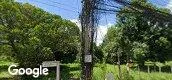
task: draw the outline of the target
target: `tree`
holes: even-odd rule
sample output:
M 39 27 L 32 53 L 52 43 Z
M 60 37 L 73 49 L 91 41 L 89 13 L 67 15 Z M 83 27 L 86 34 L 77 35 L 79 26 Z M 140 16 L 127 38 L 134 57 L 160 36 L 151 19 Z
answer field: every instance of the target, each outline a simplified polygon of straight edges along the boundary
M 65 63 L 72 62 L 74 61 L 78 52 L 77 47 L 78 49 L 79 39 L 79 33 L 80 35 L 79 29 L 76 25 L 68 20 L 62 19 L 60 16 L 46 12 L 39 8 L 33 6 L 29 4 L 23 4 L 16 2 L 12 0 L 1 0 L 0 5 L 0 34 L 0 46 L 8 45 L 11 51 L 12 52 L 9 52 L 12 56 L 20 65 L 20 66 L 29 67 L 34 67 L 39 65 L 43 62 L 41 61 L 50 60 L 58 60 Z
M 119 37 L 120 33 L 120 28 L 116 27 L 110 27 L 107 32 L 107 34 L 106 34 L 102 44 L 101 45 L 102 49 L 103 49 L 106 62 L 110 63 L 114 63 L 118 61 L 117 56 L 117 50 L 119 45 L 119 41 L 120 35 Z
M 102 50 L 101 47 L 96 45 L 96 43 L 94 43 L 93 46 L 93 62 L 96 63 L 102 63 L 103 61 L 104 55 Z
M 172 61 L 168 61 L 167 60 L 166 65 L 170 66 L 171 70 L 171 74 L 172 72 Z
M 145 14 L 135 12 L 130 9 L 130 8 L 125 7 L 120 11 L 117 16 L 119 19 L 118 24 L 120 24 L 123 29 L 123 36 L 127 39 L 133 44 L 134 44 L 133 46 L 135 46 L 135 43 L 136 42 L 140 44 L 143 44 L 143 49 L 142 51 L 134 52 L 140 49 L 133 49 L 133 51 L 132 51 L 135 56 L 136 53 L 136 55 L 143 51 L 142 56 L 145 60 L 146 62 L 146 60 L 155 61 L 165 62 L 163 61 L 167 60 L 167 56 L 170 51 L 171 41 L 171 37 L 169 37 L 170 33 L 171 33 L 170 31 L 171 29 L 164 26 L 168 26 L 163 24 L 166 23 L 162 20 L 159 20 L 159 19 L 148 16 Z M 147 3 L 147 0 L 141 0 L 143 1 L 137 0 L 132 0 L 131 5 L 137 5 L 139 4 L 146 7 L 162 11 L 166 13 L 169 13 L 168 10 L 164 9 L 161 9 L 156 7 L 149 3 Z M 122 11 L 127 11 L 132 12 L 134 13 L 122 13 Z M 141 10 L 139 11 L 145 13 L 143 12 L 145 11 Z
M 117 14 L 117 25 L 116 23 L 114 27 L 113 25 L 113 29 L 109 30 L 108 31 L 104 40 L 103 45 L 102 43 L 105 53 L 109 53 L 113 51 L 115 51 L 116 47 L 113 46 L 118 43 L 118 47 L 121 47 L 123 57 L 125 54 L 126 58 L 120 58 L 126 60 L 128 60 L 124 62 L 127 62 L 130 58 L 136 61 L 137 61 L 143 65 L 145 61 L 152 61 L 156 62 L 157 61 L 161 62 L 165 62 L 171 54 L 170 53 L 172 49 L 171 43 L 172 39 L 170 35 L 171 35 L 171 30 L 170 25 L 165 24 L 164 20 L 160 20 L 159 18 L 148 16 L 143 9 L 133 10 L 130 8 L 124 6 Z M 165 13 L 169 13 L 169 10 L 160 8 L 158 8 L 150 3 L 147 2 L 147 0 L 131 0 L 131 5 L 141 5 L 145 7 L 153 9 L 164 12 Z M 119 30 L 117 32 L 117 29 L 121 29 Z M 115 60 L 114 58 L 113 61 Z M 118 41 L 117 39 L 118 37 Z
M 156 64 L 159 68 L 159 72 L 161 72 L 161 68 L 165 65 L 162 63 L 156 62 Z

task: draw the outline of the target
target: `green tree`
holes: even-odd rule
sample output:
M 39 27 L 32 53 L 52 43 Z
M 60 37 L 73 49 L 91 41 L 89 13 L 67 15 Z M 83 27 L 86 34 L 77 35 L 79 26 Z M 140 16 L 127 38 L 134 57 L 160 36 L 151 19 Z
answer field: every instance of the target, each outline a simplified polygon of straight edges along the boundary
M 63 19 L 59 16 L 54 14 L 51 14 L 39 8 L 33 6 L 29 4 L 23 4 L 16 2 L 12 0 L 1 0 L 0 5 L 0 43 L 2 48 L 5 45 L 9 46 L 9 47 L 11 51 L 7 52 L 21 65 L 19 66 L 30 67 L 34 67 L 39 65 L 43 62 L 41 61 L 50 60 L 58 60 L 65 63 L 72 62 L 76 59 L 76 54 L 78 54 L 79 34 L 80 34 L 79 29 L 76 25 L 68 20 Z M 1 48 L 3 54 L 6 51 Z
M 166 28 L 164 24 L 165 22 L 162 20 L 159 21 L 157 18 L 155 18 L 145 15 L 147 14 L 137 13 L 120 13 L 120 11 L 118 15 L 119 19 L 119 23 L 123 29 L 123 34 L 127 39 L 133 43 L 136 42 L 138 42 L 145 45 L 146 46 L 144 52 L 147 52 L 142 56 L 147 60 L 153 61 L 157 61 L 164 62 L 166 59 L 167 61 L 167 55 L 170 51 L 171 43 L 170 39 L 172 38 L 170 37 L 169 37 L 171 28 Z M 164 9 L 160 9 L 156 7 L 149 3 L 147 3 L 147 0 L 137 1 L 139 0 L 134 0 L 130 3 L 132 3 L 132 5 L 136 5 L 140 4 L 143 6 L 157 10 L 168 13 L 168 10 Z M 124 7 L 124 9 L 122 10 L 132 11 L 131 9 Z M 145 11 L 141 10 L 139 11 L 143 12 Z M 165 33 L 168 32 L 170 32 L 169 33 Z M 134 51 L 133 51 L 134 53 L 136 52 Z M 138 51 L 141 52 L 143 51 Z M 137 53 L 138 55 L 138 52 Z
M 96 63 L 102 63 L 103 61 L 104 55 L 101 47 L 96 45 L 96 43 L 94 43 L 93 46 L 93 62 Z
M 123 56 L 126 55 L 126 59 L 124 58 L 120 58 L 123 59 L 124 59 L 128 61 L 131 58 L 139 62 L 144 63 L 144 61 L 152 61 L 156 62 L 157 61 L 162 62 L 166 61 L 171 54 L 170 53 L 172 49 L 171 42 L 171 30 L 170 25 L 164 24 L 167 23 L 163 20 L 152 16 L 150 16 L 146 14 L 144 9 L 142 9 L 138 8 L 137 10 L 133 10 L 130 8 L 124 6 L 121 10 L 121 11 L 117 13 L 117 23 L 113 28 L 115 29 L 109 28 L 112 30 L 108 30 L 108 31 L 104 40 L 103 46 L 105 53 L 110 53 L 111 51 L 115 51 L 117 47 L 113 46 L 117 44 L 118 44 L 118 48 L 119 46 L 122 50 L 122 54 Z M 147 2 L 147 0 L 131 0 L 131 5 L 135 5 L 134 6 L 140 5 L 149 8 L 164 12 L 164 14 L 167 13 L 169 13 L 169 10 L 160 8 L 158 8 L 150 3 Z M 116 29 L 121 29 L 117 31 Z

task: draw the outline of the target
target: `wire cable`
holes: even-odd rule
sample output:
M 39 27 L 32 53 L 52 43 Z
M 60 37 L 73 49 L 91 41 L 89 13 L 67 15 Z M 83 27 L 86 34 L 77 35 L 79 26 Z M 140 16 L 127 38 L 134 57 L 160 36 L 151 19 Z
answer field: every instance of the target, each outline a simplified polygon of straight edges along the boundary
M 47 0 L 53 3 L 60 4 L 58 5 L 69 6 L 67 4 L 63 4 L 52 0 Z M 70 6 L 70 8 L 77 9 L 76 7 Z
M 35 0 L 33 1 L 39 3 L 46 5 L 54 7 L 57 7 L 66 11 L 76 12 L 78 13 L 80 12 L 76 11 L 64 8 L 54 5 L 53 5 L 46 3 Z

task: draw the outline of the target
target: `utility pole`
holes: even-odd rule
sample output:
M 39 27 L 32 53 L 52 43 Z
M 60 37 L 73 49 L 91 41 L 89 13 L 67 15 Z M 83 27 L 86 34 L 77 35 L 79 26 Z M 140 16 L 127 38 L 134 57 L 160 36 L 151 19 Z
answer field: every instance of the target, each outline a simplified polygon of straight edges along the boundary
M 80 15 L 80 20 L 82 28 L 81 39 L 81 48 L 82 56 L 81 60 L 82 70 L 81 76 L 82 80 L 92 80 L 92 76 L 93 64 L 92 60 L 93 56 L 92 58 L 93 52 L 93 43 L 94 39 L 95 25 L 95 20 L 96 16 L 94 14 L 95 9 L 93 8 L 95 8 L 95 4 L 96 0 L 82 0 L 82 11 Z

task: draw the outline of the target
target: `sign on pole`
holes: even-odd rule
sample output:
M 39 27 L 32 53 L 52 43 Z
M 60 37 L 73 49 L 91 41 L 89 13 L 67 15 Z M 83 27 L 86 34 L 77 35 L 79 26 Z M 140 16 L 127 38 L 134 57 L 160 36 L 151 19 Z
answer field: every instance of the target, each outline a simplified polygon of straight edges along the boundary
M 43 67 L 57 67 L 55 66 L 59 65 L 59 61 L 44 61 L 42 64 Z
M 60 80 L 60 62 L 58 61 L 44 61 L 42 64 L 43 67 L 56 67 L 56 80 Z
M 85 60 L 83 60 L 87 63 L 88 62 L 92 62 L 92 55 L 85 55 Z

